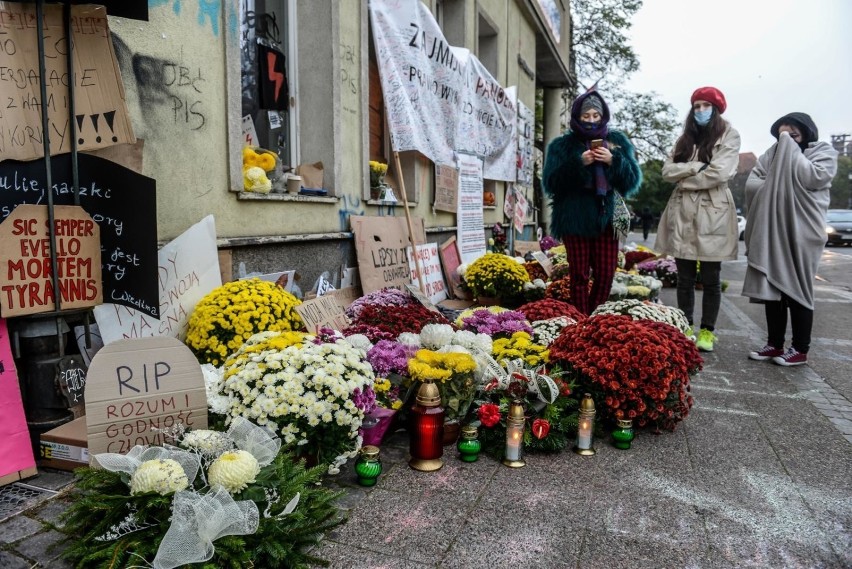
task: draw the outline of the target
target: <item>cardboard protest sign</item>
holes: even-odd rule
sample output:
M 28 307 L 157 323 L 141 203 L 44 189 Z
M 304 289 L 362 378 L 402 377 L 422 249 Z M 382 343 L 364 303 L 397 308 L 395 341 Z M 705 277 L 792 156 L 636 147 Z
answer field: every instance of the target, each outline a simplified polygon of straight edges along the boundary
M 0 225 L 0 273 L 4 276 L 0 287 L 0 309 L 3 317 L 49 312 L 57 308 L 56 301 L 58 296 L 60 309 L 74 309 L 94 306 L 102 303 L 101 276 L 100 228 L 82 208 L 73 206 L 54 206 L 54 226 L 57 281 L 60 292 L 54 291 L 53 270 L 50 249 L 48 206 L 20 205 Z
M 435 200 L 433 208 L 437 210 L 455 213 L 458 208 L 458 196 L 459 170 L 451 166 L 444 166 L 435 164 Z
M 532 241 L 514 240 L 514 246 L 515 254 L 520 256 L 525 257 L 527 253 L 533 253 L 537 251 L 541 251 L 540 245 L 538 241 Z
M 0 458 L 0 485 L 19 480 L 19 473 L 35 474 L 35 460 L 24 411 L 15 363 L 13 358 L 5 319 L 0 319 Z
M 346 287 L 330 292 L 328 296 L 335 299 L 338 304 L 345 310 L 347 308 L 356 300 L 362 296 L 360 287 Z
M 73 113 L 69 109 L 68 87 L 69 83 L 66 55 L 68 49 L 61 5 L 49 4 L 44 7 L 44 21 L 45 77 L 40 77 L 35 5 L 27 3 L 0 2 L 0 101 L 0 161 L 8 159 L 27 160 L 43 157 L 42 104 L 48 109 L 49 128 L 48 133 L 51 154 L 59 154 L 71 151 L 71 136 L 76 136 L 79 150 L 88 150 L 135 141 L 127 112 L 119 68 L 115 56 L 109 30 L 106 9 L 102 6 L 87 5 L 71 7 L 75 99 Z M 40 85 L 43 80 L 47 88 L 47 101 L 41 101 Z
M 207 427 L 207 400 L 203 375 L 199 363 L 188 347 L 173 337 L 155 337 L 118 341 L 104 347 L 94 357 L 88 371 L 86 390 L 86 413 L 88 448 L 91 455 L 105 452 L 126 453 L 135 445 L 161 445 L 165 443 L 175 444 L 173 438 L 158 430 L 171 428 L 180 423 L 188 428 L 203 429 Z
M 98 156 L 78 154 L 80 205 L 100 227 L 103 296 L 106 301 L 133 307 L 155 318 L 159 318 L 157 267 L 156 181 Z M 19 204 L 45 204 L 48 198 L 44 163 L 40 161 L 23 162 L 7 160 L 0 163 L 0 219 L 6 219 Z M 74 203 L 71 156 L 67 154 L 51 159 L 53 201 L 58 205 L 70 205 Z
M 429 299 L 431 303 L 437 303 L 448 298 L 447 291 L 442 272 L 441 263 L 438 251 L 438 247 L 436 243 L 429 243 L 417 246 L 418 256 L 420 263 L 420 268 L 423 272 L 423 286 L 427 289 L 421 292 Z M 416 285 L 419 284 L 415 266 L 415 259 L 412 253 L 412 248 L 410 247 L 406 250 L 409 258 L 409 267 L 411 271 L 411 282 L 415 283 L 415 288 L 419 289 Z
M 198 301 L 215 288 L 222 284 L 216 245 L 215 223 L 213 216 L 207 216 L 162 248 L 158 254 L 157 274 L 159 293 L 159 319 L 137 310 L 116 304 L 105 304 L 95 308 L 94 313 L 104 343 L 108 344 L 120 339 L 156 336 L 169 336 L 181 339 L 185 338 L 189 317 Z
M 316 333 L 320 328 L 327 327 L 337 331 L 342 330 L 350 324 L 344 309 L 334 296 L 330 295 L 326 295 L 307 300 L 294 308 L 303 320 L 305 326 L 309 332 Z
M 362 287 L 364 294 L 387 287 L 402 289 L 411 281 L 411 271 L 409 266 L 407 250 L 410 245 L 406 220 L 402 217 L 394 217 L 350 216 L 351 229 L 355 235 L 355 244 Z M 415 233 L 414 242 L 425 243 L 425 228 L 423 218 L 412 217 L 412 224 Z
M 455 298 L 465 298 L 466 294 L 461 287 L 461 278 L 458 273 L 457 269 L 462 263 L 460 253 L 458 249 L 455 236 L 453 236 L 439 246 L 439 254 L 443 267 L 446 279 Z

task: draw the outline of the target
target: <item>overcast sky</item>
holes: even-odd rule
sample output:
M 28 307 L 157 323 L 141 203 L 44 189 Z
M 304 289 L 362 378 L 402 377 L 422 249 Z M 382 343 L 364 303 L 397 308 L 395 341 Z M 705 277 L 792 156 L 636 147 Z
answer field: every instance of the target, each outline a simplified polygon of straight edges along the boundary
M 726 96 L 729 108 L 724 115 L 742 135 L 742 152 L 751 151 L 759 155 L 774 142 L 768 129 L 779 116 L 795 111 L 807 112 L 819 128 L 820 139 L 829 142 L 831 134 L 852 134 L 852 0 L 644 0 L 642 9 L 636 14 L 629 34 L 641 66 L 626 85 L 629 89 L 640 92 L 655 91 L 677 109 L 679 120 L 683 119 L 690 107 L 689 98 L 695 88 L 706 85 L 718 87 Z

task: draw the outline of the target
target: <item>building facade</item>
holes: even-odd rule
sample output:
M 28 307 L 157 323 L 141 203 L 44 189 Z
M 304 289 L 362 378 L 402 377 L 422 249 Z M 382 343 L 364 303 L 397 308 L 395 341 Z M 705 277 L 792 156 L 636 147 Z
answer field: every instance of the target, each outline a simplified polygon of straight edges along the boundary
M 295 269 L 301 274 L 300 288 L 307 290 L 324 270 L 335 276 L 342 265 L 356 266 L 349 215 L 403 215 L 401 205 L 392 206 L 370 199 L 369 159 L 392 162 L 372 44 L 368 0 L 149 0 L 149 22 L 109 18 L 134 132 L 142 142 L 142 173 L 156 179 L 158 240 L 167 242 L 210 213 L 215 217 L 223 275 L 237 277 L 242 270 L 250 274 Z M 567 0 L 429 0 L 425 2 L 451 44 L 471 49 L 503 87 L 517 85 L 519 100 L 534 110 L 538 90 L 544 91 L 541 117 L 545 143 L 560 133 L 561 93 L 570 83 L 570 18 Z M 281 190 L 262 195 L 243 191 L 241 152 L 249 122 L 260 145 L 278 153 L 282 167 L 321 163 L 326 196 L 291 195 Z M 391 165 L 390 180 L 403 179 L 412 214 L 425 220 L 427 240 L 439 242 L 455 233 L 456 215 L 431 209 L 434 196 L 434 164 L 416 152 L 401 153 L 401 175 Z M 485 227 L 502 222 L 506 183 L 485 181 L 484 191 L 494 193 L 494 205 L 484 207 Z M 526 235 L 530 239 L 537 220 L 547 220 L 546 212 L 536 211 L 527 218 Z M 265 88 L 274 90 L 279 103 L 270 103 L 257 94 Z M 279 58 L 274 66 L 267 67 L 270 50 Z M 535 204 L 532 187 L 526 197 Z

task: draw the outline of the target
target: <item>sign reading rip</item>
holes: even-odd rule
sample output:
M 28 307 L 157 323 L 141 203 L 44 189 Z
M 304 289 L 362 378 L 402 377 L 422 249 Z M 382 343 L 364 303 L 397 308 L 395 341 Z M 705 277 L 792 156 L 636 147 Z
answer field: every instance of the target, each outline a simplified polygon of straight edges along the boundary
M 188 428 L 203 429 L 207 427 L 207 400 L 201 367 L 192 352 L 179 340 L 169 337 L 151 337 L 138 339 L 116 341 L 102 348 L 94 357 L 88 371 L 86 390 L 87 437 L 90 455 L 106 452 L 127 453 L 134 445 L 158 445 L 175 442 L 163 430 L 181 424 Z

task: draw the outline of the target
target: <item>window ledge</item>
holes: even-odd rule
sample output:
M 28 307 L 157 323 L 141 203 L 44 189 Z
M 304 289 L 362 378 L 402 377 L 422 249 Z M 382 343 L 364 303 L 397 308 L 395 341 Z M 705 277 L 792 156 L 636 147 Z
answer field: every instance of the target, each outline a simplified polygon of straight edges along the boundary
M 366 202 L 368 205 L 385 206 L 397 206 L 402 207 L 405 205 L 403 201 L 392 202 L 380 200 L 375 200 L 371 199 Z M 408 201 L 408 207 L 411 208 L 417 206 L 419 202 Z
M 290 202 L 317 203 L 321 203 L 336 204 L 340 199 L 334 196 L 313 196 L 275 192 L 271 192 L 267 194 L 263 194 L 244 191 L 237 193 L 237 199 L 243 201 L 267 201 Z

